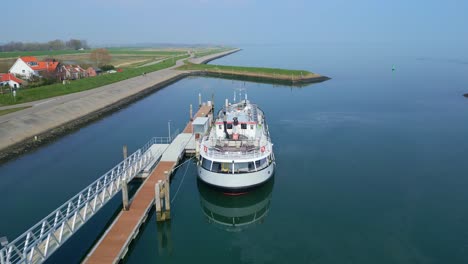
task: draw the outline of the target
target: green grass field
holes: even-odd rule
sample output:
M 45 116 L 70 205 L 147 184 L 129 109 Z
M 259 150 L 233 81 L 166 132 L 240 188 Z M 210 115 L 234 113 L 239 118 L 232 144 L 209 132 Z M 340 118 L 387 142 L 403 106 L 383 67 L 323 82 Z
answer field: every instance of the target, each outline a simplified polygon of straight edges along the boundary
M 187 54 L 187 50 L 159 49 L 147 49 L 149 50 L 132 48 L 109 48 L 108 50 L 112 58 L 111 62 L 109 63 L 117 67 L 136 67 L 148 63 L 175 56 L 179 56 Z M 0 72 L 7 72 L 16 60 L 17 57 L 24 56 L 35 56 L 40 60 L 49 57 L 55 58 L 59 61 L 69 64 L 90 65 L 90 54 L 91 50 L 78 51 L 74 50 L 61 50 L 59 51 L 41 51 L 19 52 L 0 52 Z
M 195 52 L 195 56 L 196 58 L 205 56 L 222 52 L 227 51 L 232 49 L 234 48 L 213 48 L 211 49 L 204 49 L 196 50 Z
M 205 64 L 195 64 L 187 62 L 185 63 L 186 64 L 176 69 L 185 70 L 202 70 L 217 73 L 215 72 L 230 73 L 255 74 L 264 76 L 277 77 L 291 78 L 291 76 L 300 77 L 306 77 L 314 74 L 311 72 L 303 70 L 292 70 L 273 68 L 251 67 L 232 66 L 228 66 Z
M 16 102 L 11 94 L 6 94 L 0 95 L 0 106 L 5 105 L 10 105 L 28 102 L 78 92 L 88 90 L 134 77 L 142 75 L 144 72 L 148 73 L 170 67 L 174 65 L 176 60 L 169 59 L 160 63 L 144 67 L 136 68 L 125 68 L 123 72 L 108 74 L 82 79 L 72 81 L 68 84 L 64 85 L 60 83 L 28 89 L 21 90 L 17 91 Z M 177 58 L 178 59 L 188 57 L 188 54 Z
M 60 55 L 77 54 L 86 54 L 91 53 L 92 50 L 85 50 L 81 51 L 75 50 L 57 50 L 55 51 L 26 51 L 4 52 L 0 52 L 0 58 L 16 58 L 22 56 L 49 56 L 51 57 Z M 187 51 L 171 51 L 157 50 L 151 51 L 153 50 L 145 51 L 147 50 L 127 49 L 123 49 L 119 48 L 119 49 L 110 48 L 108 50 L 110 54 L 121 54 L 144 55 L 167 56 L 183 55 Z
M 173 51 L 153 50 L 155 51 L 149 50 L 144 50 L 124 49 L 108 49 L 108 50 L 111 55 L 114 54 L 123 54 L 140 55 L 144 55 L 163 56 L 175 56 L 185 54 L 188 52 L 184 51 Z

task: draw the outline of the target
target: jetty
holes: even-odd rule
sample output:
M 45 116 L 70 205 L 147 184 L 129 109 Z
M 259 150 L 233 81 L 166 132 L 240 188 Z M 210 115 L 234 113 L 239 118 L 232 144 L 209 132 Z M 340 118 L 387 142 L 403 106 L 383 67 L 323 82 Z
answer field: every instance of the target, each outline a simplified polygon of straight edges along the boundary
M 212 121 L 214 105 L 209 101 L 203 104 L 200 97 L 199 108 L 196 114 L 192 117 L 192 106 L 190 106 L 190 119 L 183 131 L 173 138 L 153 138 L 144 146 L 127 157 L 127 150 L 124 146 L 124 160 L 98 179 L 13 241 L 5 244 L 0 250 L 0 264 L 29 263 L 43 263 L 112 199 L 121 192 L 122 196 L 122 210 L 118 215 L 86 257 L 83 263 L 118 263 L 126 254 L 131 241 L 137 237 L 140 229 L 147 219 L 150 212 L 154 207 L 157 217 L 157 221 L 165 221 L 170 219 L 170 184 L 171 176 L 185 155 L 192 155 L 197 152 L 195 140 L 199 135 L 194 132 L 192 121 L 199 117 L 207 117 Z M 143 178 L 143 182 L 133 197 L 129 200 L 128 189 L 128 183 L 137 178 Z

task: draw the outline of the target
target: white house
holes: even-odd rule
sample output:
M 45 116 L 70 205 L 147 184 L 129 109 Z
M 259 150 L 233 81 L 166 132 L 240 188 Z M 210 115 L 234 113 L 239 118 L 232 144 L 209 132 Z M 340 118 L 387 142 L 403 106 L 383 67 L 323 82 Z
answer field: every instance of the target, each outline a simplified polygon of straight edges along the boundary
M 26 57 L 19 57 L 10 69 L 9 72 L 18 76 L 26 79 L 30 79 L 34 76 L 40 76 L 42 72 L 54 72 L 59 63 L 55 61 L 38 61 L 35 57 L 30 56 Z
M 1 74 L 0 72 L 0 85 L 4 85 L 2 86 L 8 85 L 12 88 L 18 88 L 22 85 L 23 81 L 15 77 L 13 74 L 9 73 Z

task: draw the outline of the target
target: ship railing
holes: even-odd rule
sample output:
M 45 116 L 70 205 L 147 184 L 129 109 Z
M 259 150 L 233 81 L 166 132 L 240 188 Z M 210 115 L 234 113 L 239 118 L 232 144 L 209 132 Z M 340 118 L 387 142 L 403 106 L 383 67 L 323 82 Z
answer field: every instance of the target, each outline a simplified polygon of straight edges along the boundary
M 271 144 L 269 147 L 265 147 L 264 151 L 263 152 L 261 148 L 257 150 L 249 151 L 224 151 L 218 150 L 214 148 L 207 148 L 207 151 L 205 152 L 205 156 L 209 158 L 228 159 L 236 158 L 243 159 L 248 159 L 264 157 L 267 154 L 271 152 Z
M 18 237 L 0 249 L 0 264 L 33 263 L 42 263 L 74 234 L 94 215 L 121 190 L 122 182 L 128 182 L 140 173 L 159 153 L 148 151 L 153 144 L 162 144 L 171 142 L 171 138 L 154 137 L 146 144 L 96 180 L 65 203 Z
M 250 139 L 230 140 L 212 137 L 205 137 L 203 140 L 203 144 L 207 145 L 207 147 L 212 148 L 221 148 L 219 149 L 228 148 L 241 148 L 241 147 L 253 149 L 259 149 L 263 146 L 267 147 L 266 146 L 270 143 L 269 138 L 267 135 L 262 134 L 262 135 L 263 136 L 258 139 Z

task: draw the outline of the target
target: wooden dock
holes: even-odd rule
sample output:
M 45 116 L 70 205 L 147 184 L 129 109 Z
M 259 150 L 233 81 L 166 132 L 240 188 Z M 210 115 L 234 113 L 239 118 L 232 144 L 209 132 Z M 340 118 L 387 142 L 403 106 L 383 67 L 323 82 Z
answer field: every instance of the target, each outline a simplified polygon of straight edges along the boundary
M 189 141 L 193 139 L 191 121 L 189 121 L 183 132 L 169 145 L 163 154 L 160 161 L 134 196 L 128 211 L 122 210 L 111 225 L 85 259 L 84 263 L 96 264 L 109 263 L 118 263 L 126 254 L 131 241 L 137 236 L 141 227 L 155 203 L 155 185 L 160 181 L 165 181 L 166 177 L 170 178 L 172 171 L 177 165 L 180 159 L 184 154 Z M 211 113 L 212 107 L 208 105 L 204 105 L 199 108 L 193 119 L 206 116 Z

